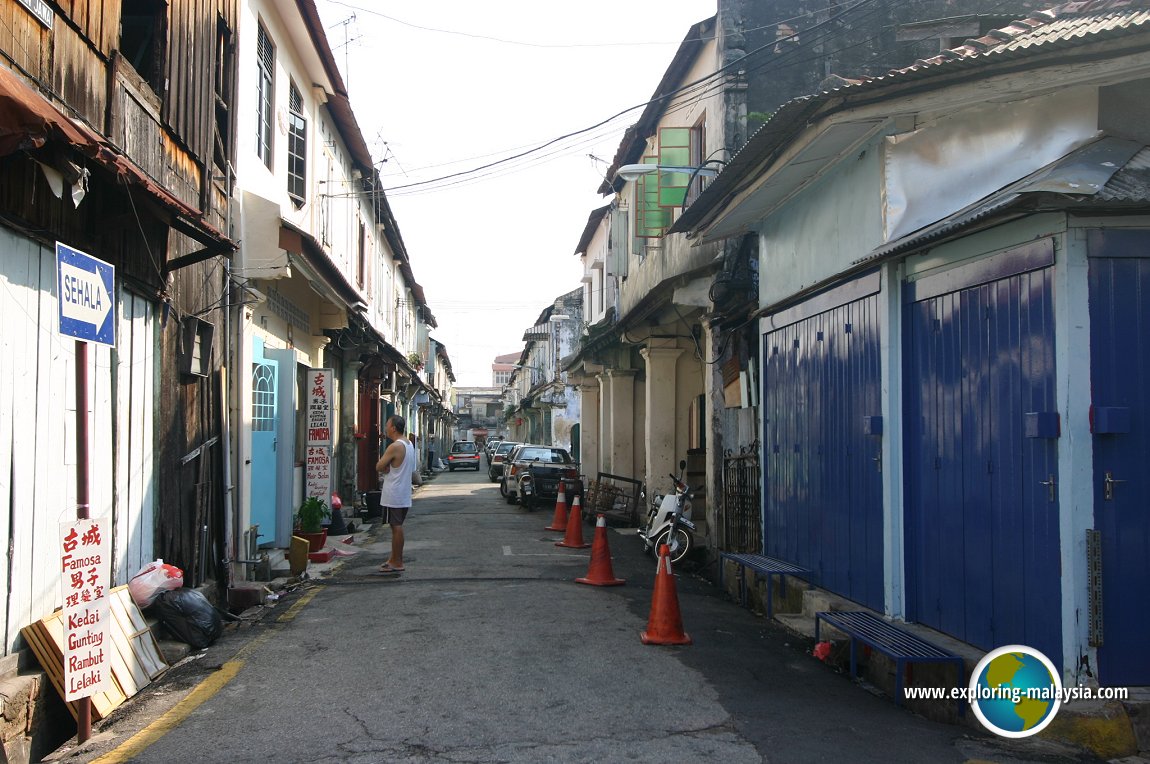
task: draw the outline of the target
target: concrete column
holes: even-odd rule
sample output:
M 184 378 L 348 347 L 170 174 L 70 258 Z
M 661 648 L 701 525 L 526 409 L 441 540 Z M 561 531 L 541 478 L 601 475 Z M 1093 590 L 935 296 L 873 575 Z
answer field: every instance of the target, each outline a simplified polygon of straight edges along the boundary
M 684 349 L 667 347 L 647 347 L 639 351 L 646 363 L 645 401 L 647 413 L 644 433 L 646 445 L 645 481 L 649 486 L 660 484 L 658 478 L 668 474 L 677 474 L 678 461 L 686 455 L 676 453 L 676 427 L 679 420 L 686 421 L 685 412 L 678 411 L 676 363 Z
M 352 512 L 351 507 L 355 500 L 358 469 L 357 455 L 358 445 L 355 434 L 360 403 L 359 396 L 359 374 L 364 365 L 362 361 L 351 361 L 344 364 L 339 402 L 340 460 L 339 478 L 336 490 L 347 504 L 349 517 Z
M 597 473 L 602 470 L 600 463 L 600 384 L 588 382 L 577 386 L 580 396 L 580 410 L 581 414 L 580 431 L 580 454 L 582 470 L 589 480 L 596 480 Z
M 609 435 L 609 451 L 602 451 L 604 455 L 609 457 L 611 473 L 625 477 L 635 477 L 634 448 L 635 433 L 634 412 L 634 387 L 636 371 L 629 369 L 613 369 L 606 372 L 607 388 L 610 392 L 609 422 L 605 423 Z

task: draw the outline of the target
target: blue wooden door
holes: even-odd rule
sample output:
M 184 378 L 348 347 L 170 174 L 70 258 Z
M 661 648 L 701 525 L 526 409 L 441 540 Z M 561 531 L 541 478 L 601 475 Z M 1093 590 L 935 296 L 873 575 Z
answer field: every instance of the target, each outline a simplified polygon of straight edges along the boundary
M 882 612 L 884 605 L 881 429 L 876 423 L 881 421 L 878 294 L 822 309 L 839 301 L 833 298 L 816 298 L 797 314 L 773 316 L 774 323 L 787 325 L 764 335 L 763 415 L 764 419 L 764 553 L 810 568 L 820 586 Z
M 275 545 L 276 535 L 278 417 L 277 394 L 279 371 L 279 363 L 275 360 L 264 356 L 264 342 L 257 337 L 254 341 L 251 386 L 251 524 L 259 526 L 259 541 L 261 546 Z
M 1146 642 L 1150 629 L 1150 482 L 1147 478 L 1150 461 L 1150 231 L 1108 231 L 1090 236 L 1091 372 L 1094 461 L 1094 519 L 1101 537 L 1102 575 L 1102 633 L 1097 652 L 1101 682 L 1106 686 L 1150 685 L 1150 661 L 1146 657 Z
M 968 286 L 961 283 L 1052 260 L 1053 248 L 1045 245 L 1032 252 L 996 259 L 964 272 L 960 269 L 908 285 L 904 358 L 906 604 L 908 617 L 987 650 L 1016 642 L 1038 648 L 1057 665 L 1061 664 L 1060 576 L 1056 432 L 1027 430 L 1027 422 L 1056 416 L 1052 268 L 1044 267 Z

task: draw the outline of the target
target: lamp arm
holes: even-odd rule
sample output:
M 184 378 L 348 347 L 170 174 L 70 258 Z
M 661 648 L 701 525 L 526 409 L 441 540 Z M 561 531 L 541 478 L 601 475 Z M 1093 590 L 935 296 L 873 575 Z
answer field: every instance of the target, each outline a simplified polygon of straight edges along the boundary
M 700 163 L 692 172 L 689 178 L 684 195 L 684 199 L 681 205 L 681 210 L 685 211 L 687 206 L 687 198 L 691 188 L 696 179 L 699 175 L 700 171 L 710 164 L 716 164 L 725 166 L 726 162 L 722 160 L 709 158 Z M 711 155 L 720 151 L 724 151 L 727 149 L 719 149 Z

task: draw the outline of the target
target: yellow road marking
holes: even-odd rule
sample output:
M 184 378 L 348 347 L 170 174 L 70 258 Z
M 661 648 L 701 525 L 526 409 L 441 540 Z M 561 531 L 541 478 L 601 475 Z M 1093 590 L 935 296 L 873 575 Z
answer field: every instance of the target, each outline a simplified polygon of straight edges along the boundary
M 94 760 L 91 764 L 121 764 L 132 759 L 180 724 L 201 705 L 217 693 L 238 674 L 248 656 L 261 644 L 272 635 L 273 631 L 269 631 L 252 640 L 237 652 L 236 659 L 227 662 L 217 671 L 197 685 L 187 696 L 159 718 L 112 751 Z M 320 586 L 307 592 L 277 619 L 277 623 L 284 623 L 294 618 L 324 587 Z
M 95 760 L 92 764 L 117 764 L 130 760 L 177 726 L 204 702 L 210 698 L 232 679 L 243 666 L 243 661 L 231 661 L 224 664 L 221 669 L 203 681 L 184 699 L 154 722 L 149 725 L 113 751 Z
M 325 587 L 317 586 L 306 593 L 283 614 L 277 618 L 277 622 L 282 623 L 291 620 Z

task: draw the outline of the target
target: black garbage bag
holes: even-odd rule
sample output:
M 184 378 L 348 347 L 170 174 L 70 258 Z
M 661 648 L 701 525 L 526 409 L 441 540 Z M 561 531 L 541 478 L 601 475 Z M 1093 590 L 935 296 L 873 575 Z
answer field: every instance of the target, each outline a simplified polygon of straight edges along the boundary
M 212 644 L 223 633 L 223 620 L 220 614 L 205 596 L 198 590 L 187 588 L 182 588 L 163 592 L 157 597 L 151 609 L 162 624 L 175 638 L 197 649 L 202 649 Z

